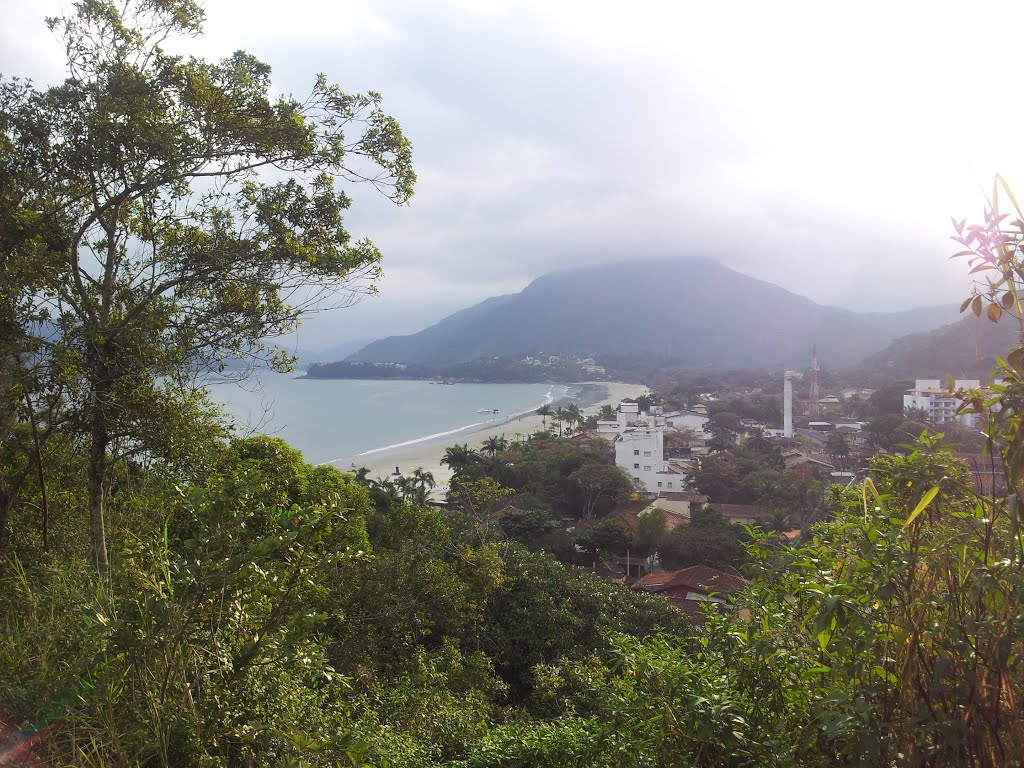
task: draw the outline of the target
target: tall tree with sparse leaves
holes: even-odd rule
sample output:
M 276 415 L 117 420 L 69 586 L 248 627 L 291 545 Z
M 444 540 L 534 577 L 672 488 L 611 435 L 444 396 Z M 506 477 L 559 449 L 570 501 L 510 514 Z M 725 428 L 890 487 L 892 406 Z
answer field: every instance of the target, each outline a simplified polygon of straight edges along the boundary
M 44 321 L 32 326 L 52 376 L 72 385 L 75 426 L 88 445 L 89 518 L 95 563 L 101 574 L 108 570 L 104 496 L 111 463 L 131 452 L 173 453 L 182 415 L 200 414 L 199 378 L 204 372 L 262 358 L 281 369 L 291 361 L 264 341 L 294 329 L 302 313 L 329 300 L 343 303 L 374 286 L 381 254 L 369 240 L 353 241 L 342 220 L 351 200 L 337 182 L 366 182 L 400 205 L 411 197 L 414 181 L 410 145 L 396 120 L 381 111 L 379 94 L 348 94 L 319 75 L 306 97 L 271 96 L 270 66 L 241 51 L 217 62 L 170 54 L 163 46 L 168 39 L 200 35 L 204 12 L 194 0 L 79 0 L 68 16 L 47 21 L 66 49 L 68 77 L 61 85 L 40 90 L 17 78 L 0 78 L 0 166 L 19 186 L 4 192 L 13 215 L 0 222 L 3 255 L 34 242 L 36 259 L 21 261 L 11 279 Z

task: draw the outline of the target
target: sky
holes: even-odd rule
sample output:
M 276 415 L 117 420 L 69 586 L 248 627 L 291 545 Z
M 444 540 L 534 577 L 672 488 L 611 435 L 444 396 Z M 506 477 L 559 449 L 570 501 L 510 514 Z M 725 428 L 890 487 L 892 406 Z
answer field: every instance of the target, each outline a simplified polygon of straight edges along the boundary
M 369 187 L 351 187 L 350 230 L 374 240 L 384 255 L 380 294 L 349 308 L 315 315 L 305 322 L 296 344 L 311 349 L 398 333 L 410 333 L 491 295 L 518 291 L 543 273 L 593 264 L 703 255 L 826 304 L 873 312 L 955 302 L 968 295 L 967 264 L 953 259 L 950 217 L 980 220 L 996 172 L 1024 188 L 1024 100 L 1014 87 L 1020 62 L 1014 31 L 1024 27 L 1024 3 L 715 3 L 571 0 L 206 0 L 205 36 L 190 46 L 212 60 L 242 48 L 272 65 L 275 88 L 301 96 L 319 71 L 349 91 L 377 90 L 412 142 L 419 182 L 408 206 L 394 206 Z M 50 84 L 63 78 L 63 51 L 42 21 L 71 7 L 67 0 L 4 0 L 5 23 L 0 28 L 0 72 Z M 638 290 L 651 275 L 637 275 Z

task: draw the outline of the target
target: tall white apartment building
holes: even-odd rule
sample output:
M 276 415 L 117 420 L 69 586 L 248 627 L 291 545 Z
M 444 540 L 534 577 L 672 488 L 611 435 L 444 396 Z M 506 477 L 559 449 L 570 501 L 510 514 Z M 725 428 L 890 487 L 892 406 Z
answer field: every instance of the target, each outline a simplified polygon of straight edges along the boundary
M 669 467 L 664 456 L 664 432 L 666 427 L 660 414 L 640 415 L 636 403 L 622 402 L 616 419 L 599 423 L 599 433 L 614 434 L 615 463 L 623 469 L 649 493 L 654 494 L 665 491 L 679 491 L 684 489 L 686 475 Z
M 976 428 L 978 423 L 978 414 L 965 414 L 957 415 L 957 410 L 963 403 L 945 388 L 938 379 L 916 380 L 914 388 L 905 391 L 903 402 L 904 410 L 912 408 L 925 411 L 929 420 L 938 424 L 956 421 L 969 428 Z M 980 380 L 955 380 L 954 389 L 975 389 L 980 387 Z

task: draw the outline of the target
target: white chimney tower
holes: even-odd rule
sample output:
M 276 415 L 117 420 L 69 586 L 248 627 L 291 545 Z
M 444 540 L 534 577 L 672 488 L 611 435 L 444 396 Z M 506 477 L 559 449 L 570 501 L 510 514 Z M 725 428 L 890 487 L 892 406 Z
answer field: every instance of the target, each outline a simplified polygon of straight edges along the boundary
M 784 400 L 783 404 L 784 410 L 783 436 L 791 439 L 794 435 L 793 420 L 792 397 L 792 380 L 800 374 L 791 370 L 784 373 Z

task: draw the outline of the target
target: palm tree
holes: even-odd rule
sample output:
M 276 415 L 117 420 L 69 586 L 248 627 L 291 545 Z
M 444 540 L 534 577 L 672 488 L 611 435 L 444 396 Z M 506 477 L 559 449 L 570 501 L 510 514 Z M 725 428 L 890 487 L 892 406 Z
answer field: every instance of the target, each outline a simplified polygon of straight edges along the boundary
M 559 430 L 559 437 L 563 436 L 562 435 L 562 425 L 565 420 L 565 409 L 560 406 L 555 410 L 555 414 L 553 418 L 553 422 L 557 422 Z
M 447 448 L 444 455 L 440 463 L 449 467 L 452 471 L 456 475 L 478 462 L 479 456 L 476 451 L 469 448 L 467 444 L 457 444 Z
M 582 425 L 584 421 L 584 415 L 578 406 L 574 402 L 565 408 L 565 418 L 568 425 L 570 434 L 576 430 L 576 428 Z
M 436 482 L 432 473 L 423 469 L 422 467 L 418 467 L 413 472 L 413 476 L 414 480 L 419 487 L 424 489 L 431 490 L 436 486 Z
M 542 421 L 543 425 L 546 429 L 546 418 L 553 413 L 549 405 L 545 404 L 539 408 L 535 411 L 536 415 L 542 415 Z
M 423 469 L 422 467 L 418 467 L 413 472 L 410 485 L 411 496 L 419 503 L 425 503 L 430 492 L 436 486 L 436 482 L 432 473 Z
M 508 447 L 508 441 L 502 436 L 494 436 L 492 435 L 485 440 L 481 451 L 487 454 L 492 459 L 500 452 L 505 451 Z

